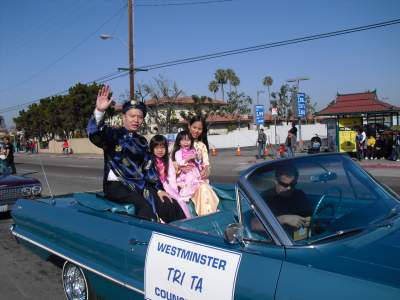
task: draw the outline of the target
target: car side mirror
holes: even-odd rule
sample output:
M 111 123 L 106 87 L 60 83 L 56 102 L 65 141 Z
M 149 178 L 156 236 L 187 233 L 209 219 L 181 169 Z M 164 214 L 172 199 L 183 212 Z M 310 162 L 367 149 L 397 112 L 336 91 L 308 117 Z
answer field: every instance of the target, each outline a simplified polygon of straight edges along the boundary
M 243 225 L 239 223 L 231 223 L 233 224 L 229 224 L 225 229 L 224 234 L 224 238 L 227 243 L 232 244 L 238 244 L 243 242 Z

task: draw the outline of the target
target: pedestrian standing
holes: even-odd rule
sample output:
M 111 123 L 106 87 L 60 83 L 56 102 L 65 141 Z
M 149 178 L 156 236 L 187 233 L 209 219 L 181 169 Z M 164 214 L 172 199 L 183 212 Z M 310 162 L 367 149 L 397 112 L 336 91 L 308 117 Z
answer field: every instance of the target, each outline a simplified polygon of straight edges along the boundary
M 69 148 L 69 143 L 67 139 L 65 139 L 63 143 L 63 154 L 68 154 L 70 153 Z
M 373 160 L 376 154 L 374 153 L 374 149 L 376 141 L 375 137 L 372 135 L 368 137 L 367 144 L 366 156 L 365 157 L 366 160 L 370 159 Z
M 258 135 L 257 142 L 258 149 L 257 158 L 264 158 L 264 153 L 266 142 L 266 134 L 264 133 L 264 129 L 261 128 L 259 131 Z
M 394 150 L 396 158 L 396 161 L 400 161 L 400 132 L 398 131 L 397 131 L 395 136 L 394 139 Z
M 288 156 L 290 157 L 294 157 L 295 155 L 295 149 L 297 141 L 297 133 L 298 131 L 296 127 L 296 124 L 293 120 L 291 129 L 289 130 L 291 142 L 290 140 L 290 147 L 288 147 Z
M 293 142 L 293 134 L 292 134 L 289 129 L 288 134 L 285 143 L 285 144 L 287 151 L 287 157 L 294 157 Z
M 9 167 L 11 167 L 12 173 L 12 174 L 16 174 L 16 169 L 14 161 L 14 147 L 9 138 L 7 137 L 4 138 L 5 147 L 5 151 L 6 161 Z
M 364 160 L 364 152 L 366 137 L 365 133 L 360 127 L 357 131 L 356 140 L 355 139 L 356 144 L 357 158 L 360 162 L 363 158 Z

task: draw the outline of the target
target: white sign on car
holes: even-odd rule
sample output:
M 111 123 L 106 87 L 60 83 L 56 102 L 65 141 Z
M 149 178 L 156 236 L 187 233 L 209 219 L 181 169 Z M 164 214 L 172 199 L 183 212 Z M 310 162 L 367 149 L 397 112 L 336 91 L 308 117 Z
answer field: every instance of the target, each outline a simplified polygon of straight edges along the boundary
M 9 206 L 7 205 L 0 205 L 0 212 L 7 212 L 9 210 Z
M 153 300 L 156 299 L 171 299 L 184 300 L 209 299 L 230 300 L 234 298 L 235 285 L 238 270 L 241 258 L 241 254 L 214 247 L 205 245 L 158 233 L 153 232 L 147 251 L 145 267 L 145 298 Z

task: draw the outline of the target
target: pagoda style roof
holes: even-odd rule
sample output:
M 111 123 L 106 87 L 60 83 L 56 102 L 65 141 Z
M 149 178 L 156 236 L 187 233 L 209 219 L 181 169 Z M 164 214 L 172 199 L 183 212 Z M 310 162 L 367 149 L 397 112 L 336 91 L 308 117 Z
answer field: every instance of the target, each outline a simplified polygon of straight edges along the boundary
M 379 100 L 376 91 L 369 91 L 361 93 L 345 94 L 339 94 L 338 92 L 336 99 L 328 106 L 317 113 L 319 115 L 341 115 L 346 114 L 369 113 L 386 113 L 391 112 L 400 111 L 400 107 Z

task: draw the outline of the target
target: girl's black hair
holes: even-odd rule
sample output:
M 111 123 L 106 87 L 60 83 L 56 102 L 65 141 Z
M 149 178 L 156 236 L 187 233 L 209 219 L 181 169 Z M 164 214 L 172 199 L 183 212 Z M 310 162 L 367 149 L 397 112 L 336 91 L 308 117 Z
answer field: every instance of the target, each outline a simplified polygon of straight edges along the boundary
M 164 172 L 165 172 L 164 176 L 168 177 L 168 166 L 169 162 L 168 153 L 168 142 L 166 138 L 162 135 L 154 135 L 150 141 L 150 145 L 149 146 L 151 155 L 153 159 L 153 161 L 156 167 L 156 157 L 154 153 L 154 150 L 156 146 L 163 146 L 165 149 L 165 155 L 161 158 L 165 165 L 165 167 Z
M 203 142 L 206 146 L 208 153 L 209 151 L 209 145 L 207 137 L 207 125 L 205 119 L 198 115 L 194 115 L 189 121 L 188 131 L 190 134 L 190 128 L 189 128 L 193 123 L 197 122 L 201 122 L 202 124 L 203 129 L 201 134 L 198 139 L 199 141 Z M 191 134 L 190 135 L 191 137 Z
M 195 147 L 194 146 L 194 140 L 189 131 L 188 130 L 184 130 L 182 131 L 181 131 L 177 134 L 176 139 L 174 144 L 173 149 L 171 156 L 172 160 L 175 161 L 175 155 L 178 150 L 180 150 L 180 142 L 184 137 L 188 137 L 190 139 L 191 143 L 191 148 Z

